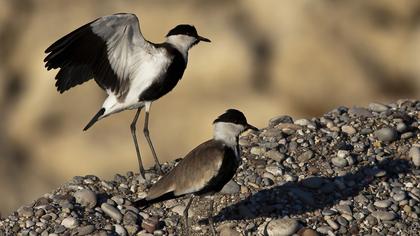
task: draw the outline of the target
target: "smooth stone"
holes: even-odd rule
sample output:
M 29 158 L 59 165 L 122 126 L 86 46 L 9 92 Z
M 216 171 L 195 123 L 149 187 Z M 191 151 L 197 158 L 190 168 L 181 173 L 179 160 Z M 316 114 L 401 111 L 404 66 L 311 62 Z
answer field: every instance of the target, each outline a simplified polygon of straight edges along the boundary
M 267 150 L 263 147 L 257 146 L 255 146 L 251 148 L 250 152 L 251 154 L 258 155 L 258 156 L 264 154 L 266 151 Z
M 126 236 L 127 234 L 127 232 L 124 227 L 118 224 L 116 224 L 114 225 L 115 231 L 116 233 L 121 236 Z
M 122 215 L 118 209 L 111 205 L 107 203 L 103 203 L 101 206 L 101 208 L 106 215 L 107 215 L 118 222 L 120 222 L 121 221 L 123 216 Z
M 374 132 L 374 136 L 379 140 L 385 142 L 391 142 L 397 140 L 398 136 L 398 134 L 396 130 L 394 128 L 386 127 L 387 128 L 382 128 Z
M 278 151 L 274 150 L 270 150 L 265 153 L 265 156 L 273 160 L 278 162 L 282 162 L 285 158 L 285 157 L 286 156 Z
M 223 194 L 234 194 L 239 193 L 240 189 L 240 185 L 233 180 L 230 180 L 222 189 L 220 192 Z
M 72 217 L 68 217 L 64 219 L 63 219 L 61 223 L 61 225 L 62 225 L 67 228 L 72 229 L 78 226 L 79 224 L 78 220 L 76 218 Z
M 344 150 L 338 150 L 337 153 L 337 157 L 340 158 L 344 158 L 348 157 L 350 153 L 348 152 L 350 151 Z
M 345 214 L 352 215 L 352 211 L 349 205 L 340 204 L 340 205 L 335 206 L 335 207 L 339 213 L 340 212 L 341 214 Z
M 398 123 L 396 127 L 396 130 L 401 133 L 403 133 L 408 130 L 406 129 L 408 128 L 406 124 L 401 122 L 402 123 Z
M 268 166 L 264 169 L 269 173 L 270 173 L 275 176 L 279 176 L 283 175 L 284 172 L 283 171 L 280 167 L 273 165 L 269 165 L 271 166 Z
M 349 114 L 356 117 L 363 117 L 368 118 L 373 116 L 372 112 L 365 108 L 359 107 L 353 107 L 348 110 L 348 112 Z
M 270 236 L 289 236 L 294 234 L 299 228 L 299 223 L 296 219 L 282 218 L 284 219 L 279 219 L 271 220 L 267 225 L 265 230 L 267 235 Z
M 356 129 L 353 127 L 348 125 L 344 125 L 341 127 L 341 131 L 349 135 L 352 135 L 356 133 Z
M 334 220 L 330 219 L 326 219 L 327 224 L 332 228 L 335 230 L 336 230 L 340 227 L 339 226 Z
M 75 200 L 76 198 L 76 203 L 78 203 L 83 206 L 89 208 L 93 208 L 95 207 L 97 203 L 97 199 L 96 195 L 92 190 L 86 189 L 82 189 L 77 191 L 74 193 Z
M 218 235 L 223 236 L 241 236 L 241 234 L 237 231 L 234 228 L 234 224 L 230 223 L 225 223 L 216 228 L 221 233 Z
M 19 216 L 28 217 L 32 217 L 34 214 L 33 209 L 31 207 L 23 206 L 24 207 L 20 207 L 17 211 L 17 212 Z
M 90 234 L 95 230 L 95 226 L 93 225 L 87 225 L 85 226 L 81 226 L 77 228 L 77 235 L 86 235 Z
M 389 108 L 389 107 L 383 104 L 379 103 L 370 103 L 368 106 L 370 110 L 374 111 L 375 112 L 383 112 L 388 110 Z
M 406 199 L 406 195 L 407 196 L 405 192 L 403 191 L 396 193 L 393 197 L 394 200 L 398 202 L 402 201 L 402 200 Z
M 380 201 L 375 201 L 374 204 L 375 207 L 382 208 L 387 208 L 393 203 L 389 200 L 378 200 Z
M 294 124 L 302 126 L 308 126 L 311 122 L 307 119 L 302 118 L 304 119 L 299 119 L 294 121 Z
M 314 155 L 313 151 L 309 150 L 308 150 L 304 152 L 298 156 L 297 160 L 302 163 L 302 162 L 306 162 L 311 159 Z
M 25 225 L 26 228 L 29 228 L 35 225 L 35 224 L 36 223 L 31 220 L 26 220 Z
M 413 163 L 416 167 L 420 167 L 420 147 L 416 146 L 414 146 L 410 148 L 409 153 L 410 154 L 408 154 L 411 159 Z
M 396 217 L 395 213 L 387 211 L 374 211 L 373 213 L 372 211 L 372 216 L 373 216 L 378 219 L 385 221 L 391 221 L 395 219 Z
M 138 221 L 138 214 L 137 214 L 134 212 L 130 211 L 126 211 L 123 217 L 123 223 L 126 225 L 136 225 Z
M 283 137 L 283 134 L 281 130 L 276 128 L 270 128 L 266 130 L 260 135 L 264 135 L 262 136 L 272 138 L 274 137 L 281 138 Z
M 281 123 L 293 123 L 293 121 L 292 117 L 285 115 L 279 115 L 274 117 L 269 120 L 269 127 L 273 127 Z
M 346 159 L 338 157 L 335 157 L 331 159 L 332 164 L 337 167 L 344 167 L 348 165 L 348 163 Z
M 319 236 L 319 235 L 315 230 L 308 228 L 303 228 L 299 230 L 297 234 L 300 236 Z
M 154 217 L 148 217 L 150 218 L 146 219 L 143 220 L 141 225 L 143 229 L 145 229 L 148 233 L 152 233 L 157 229 L 158 223 L 158 218 Z

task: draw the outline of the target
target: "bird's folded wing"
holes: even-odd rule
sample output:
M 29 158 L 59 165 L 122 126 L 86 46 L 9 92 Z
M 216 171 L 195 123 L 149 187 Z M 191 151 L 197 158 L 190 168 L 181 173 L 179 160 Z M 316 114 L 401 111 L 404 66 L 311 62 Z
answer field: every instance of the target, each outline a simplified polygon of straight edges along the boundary
M 170 192 L 173 192 L 174 197 L 178 197 L 187 194 L 196 192 L 206 187 L 206 185 L 210 180 L 216 176 L 222 164 L 225 151 L 225 147 L 221 142 L 213 140 L 209 140 L 196 147 L 173 169 L 152 186 L 148 193 L 147 200 L 152 200 Z
M 75 30 L 57 41 L 44 51 L 48 54 L 44 60 L 47 70 L 61 68 L 56 77 L 56 84 L 57 90 L 61 93 L 79 84 L 81 84 L 93 78 L 104 89 L 109 90 L 116 94 L 120 94 L 126 91 L 130 83 L 130 77 L 136 70 L 135 64 L 138 63 L 142 56 L 153 48 L 153 45 L 144 39 L 141 33 L 137 17 L 132 14 L 125 13 L 101 17 Z

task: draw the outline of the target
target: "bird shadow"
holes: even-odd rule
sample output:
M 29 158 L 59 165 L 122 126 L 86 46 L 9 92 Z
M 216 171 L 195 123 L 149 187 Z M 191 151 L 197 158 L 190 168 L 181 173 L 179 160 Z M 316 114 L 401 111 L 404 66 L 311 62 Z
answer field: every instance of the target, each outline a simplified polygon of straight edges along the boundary
M 307 178 L 297 182 L 289 182 L 267 189 L 262 190 L 232 205 L 223 208 L 214 218 L 215 221 L 220 222 L 228 220 L 235 220 L 252 219 L 260 217 L 270 217 L 277 218 L 285 216 L 297 215 L 322 209 L 333 206 L 341 200 L 346 200 L 356 196 L 366 188 L 377 184 L 382 181 L 390 181 L 399 178 L 399 174 L 407 173 L 411 168 L 410 163 L 406 160 L 384 160 L 377 164 L 373 165 L 366 165 L 360 168 L 356 171 L 343 176 L 331 177 L 316 176 Z

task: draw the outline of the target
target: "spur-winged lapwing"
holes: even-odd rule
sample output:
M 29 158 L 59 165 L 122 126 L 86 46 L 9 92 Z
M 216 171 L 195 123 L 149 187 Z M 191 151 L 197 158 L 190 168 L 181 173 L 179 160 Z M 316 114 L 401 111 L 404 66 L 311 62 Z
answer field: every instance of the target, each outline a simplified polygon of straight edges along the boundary
M 190 48 L 202 41 L 210 43 L 209 39 L 199 36 L 194 26 L 182 24 L 170 30 L 164 43 L 157 44 L 147 41 L 140 31 L 138 18 L 134 14 L 120 13 L 99 18 L 77 29 L 58 40 L 46 49 L 47 56 L 44 60 L 47 70 L 61 68 L 55 78 L 57 90 L 61 93 L 75 86 L 83 83 L 93 78 L 100 87 L 106 91 L 108 95 L 101 108 L 83 130 L 89 129 L 97 121 L 112 114 L 129 109 L 138 109 L 130 126 L 139 164 L 140 173 L 144 178 L 144 170 L 136 136 L 136 124 L 142 107 L 146 109 L 144 128 L 144 134 L 152 153 L 159 171 L 161 172 L 161 168 L 149 134 L 148 123 L 151 103 L 171 91 L 182 77 L 188 61 L 188 52 Z
M 154 184 L 148 192 L 146 198 L 136 201 L 136 206 L 143 208 L 147 207 L 151 204 L 187 195 L 191 196 L 184 211 L 185 229 L 187 233 L 189 231 L 188 222 L 188 210 L 192 202 L 195 195 L 200 196 L 214 193 L 220 191 L 226 183 L 232 179 L 240 163 L 240 152 L 238 142 L 239 135 L 244 131 L 250 129 L 259 130 L 248 123 L 243 113 L 234 109 L 230 109 L 221 115 L 213 122 L 214 138 L 201 144 L 194 149 L 189 153 L 169 172 Z M 212 197 L 209 212 L 209 223 L 213 234 L 215 234 L 212 217 L 213 213 L 213 199 Z

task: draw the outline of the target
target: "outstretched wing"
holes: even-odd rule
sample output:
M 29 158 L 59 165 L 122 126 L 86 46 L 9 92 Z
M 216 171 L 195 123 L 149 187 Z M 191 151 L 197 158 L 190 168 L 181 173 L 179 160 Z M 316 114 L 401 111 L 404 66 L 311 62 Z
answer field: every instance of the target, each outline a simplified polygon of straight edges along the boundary
M 57 90 L 61 93 L 75 86 L 94 78 L 100 87 L 106 90 L 109 90 L 116 94 L 121 94 L 127 91 L 130 83 L 130 77 L 136 70 L 135 64 L 147 53 L 151 50 L 154 46 L 143 38 L 139 26 L 138 18 L 134 14 L 122 13 L 101 17 L 75 30 L 57 41 L 44 51 L 48 54 L 44 60 L 47 70 L 61 68 L 55 78 Z

